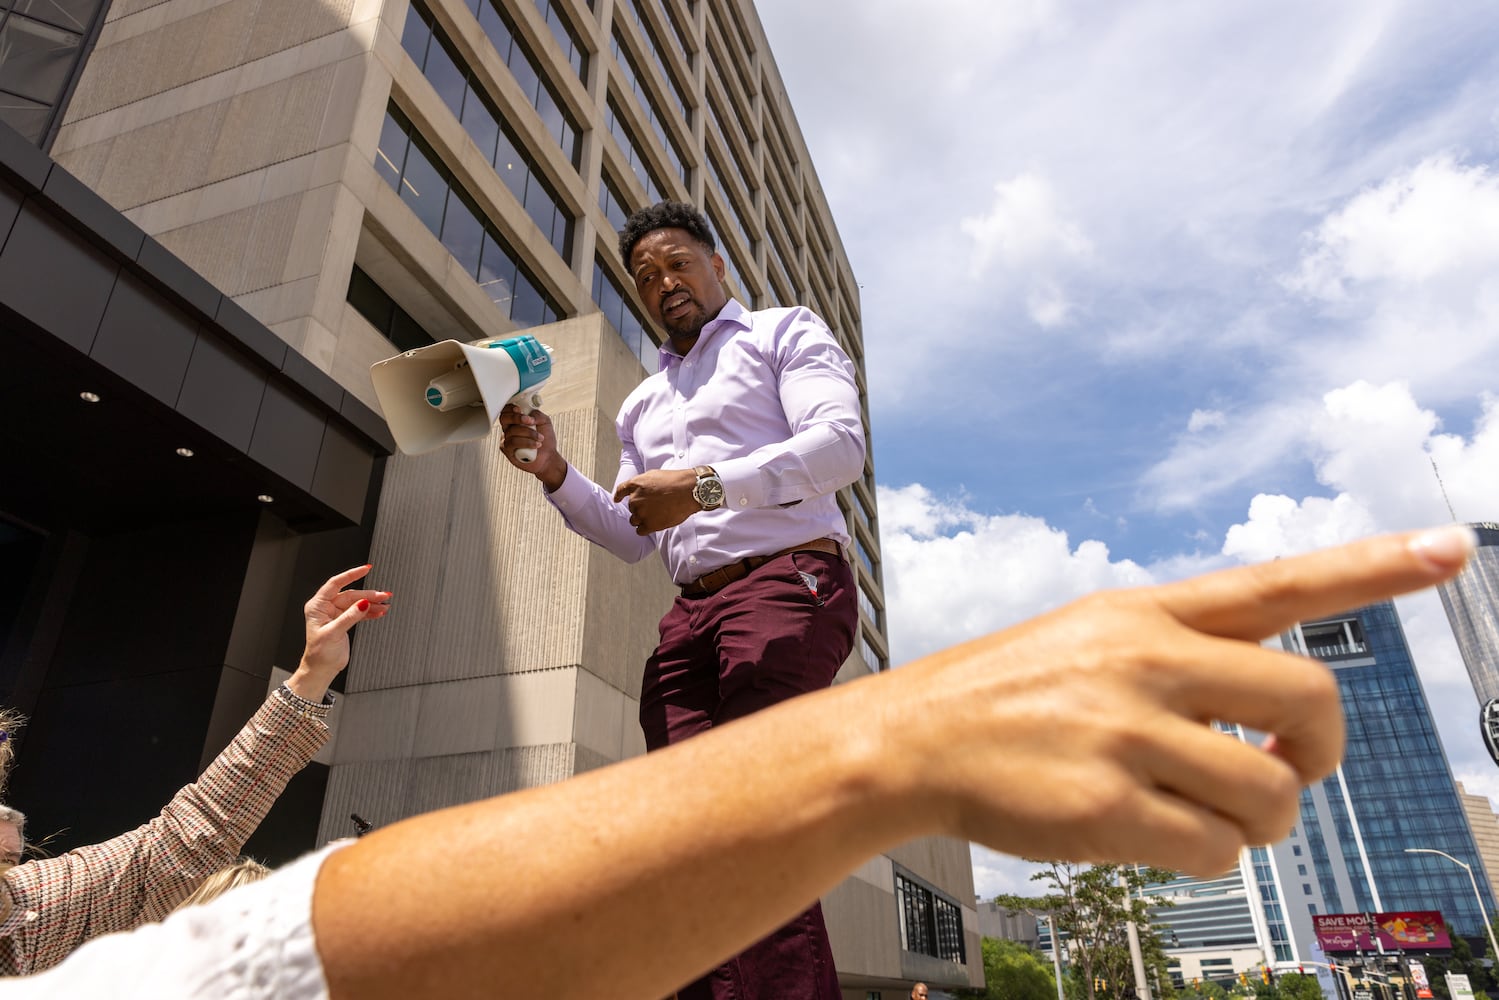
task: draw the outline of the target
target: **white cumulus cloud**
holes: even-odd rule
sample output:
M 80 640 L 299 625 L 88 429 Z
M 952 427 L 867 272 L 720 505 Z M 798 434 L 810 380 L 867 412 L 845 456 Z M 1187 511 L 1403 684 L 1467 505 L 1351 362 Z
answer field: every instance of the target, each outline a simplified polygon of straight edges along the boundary
M 1039 518 L 1016 514 L 987 514 L 970 509 L 963 500 L 943 500 L 918 483 L 899 488 L 880 487 L 878 493 L 892 662 L 898 664 L 932 651 L 1011 625 L 1098 589 L 1152 582 L 1151 572 L 1129 560 L 1112 561 L 1106 544 L 1091 539 L 1072 546 L 1067 535 Z

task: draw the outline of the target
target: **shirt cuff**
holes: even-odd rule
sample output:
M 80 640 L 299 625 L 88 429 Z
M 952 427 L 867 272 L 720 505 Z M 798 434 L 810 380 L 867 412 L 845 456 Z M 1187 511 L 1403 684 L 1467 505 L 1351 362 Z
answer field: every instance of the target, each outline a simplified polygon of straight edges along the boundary
M 750 458 L 737 458 L 712 462 L 712 467 L 724 485 L 724 508 L 735 510 L 758 508 L 766 505 L 761 473 L 757 462 Z
M 325 692 L 322 702 L 313 702 L 294 694 L 286 684 L 282 683 L 275 692 L 278 697 L 304 718 L 324 720 L 336 700 L 331 692 Z
M 567 473 L 561 485 L 554 491 L 547 491 L 543 485 L 541 488 L 544 496 L 554 507 L 564 512 L 576 511 L 585 505 L 593 492 L 593 484 L 588 478 L 580 473 L 569 463 L 567 467 Z

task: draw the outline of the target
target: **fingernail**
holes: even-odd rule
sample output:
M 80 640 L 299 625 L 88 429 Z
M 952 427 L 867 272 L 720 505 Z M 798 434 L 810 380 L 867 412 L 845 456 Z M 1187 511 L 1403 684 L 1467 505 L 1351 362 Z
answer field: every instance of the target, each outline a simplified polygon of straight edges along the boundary
M 1420 532 L 1409 543 L 1410 550 L 1443 571 L 1464 562 L 1477 547 L 1478 539 L 1476 532 L 1467 524 L 1453 524 Z
M 360 599 L 356 604 L 357 609 L 362 612 L 367 611 L 370 606 L 370 601 L 366 599 Z

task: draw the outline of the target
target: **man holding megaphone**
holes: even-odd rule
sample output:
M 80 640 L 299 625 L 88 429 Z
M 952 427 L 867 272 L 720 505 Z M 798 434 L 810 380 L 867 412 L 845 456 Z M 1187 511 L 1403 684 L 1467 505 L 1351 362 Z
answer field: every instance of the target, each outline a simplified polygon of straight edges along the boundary
M 706 218 L 690 205 L 665 201 L 633 214 L 620 234 L 619 247 L 643 307 L 668 340 L 660 350 L 660 371 L 646 378 L 626 399 L 616 421 L 622 461 L 612 492 L 590 481 L 563 458 L 546 412 L 506 406 L 500 416 L 505 453 L 516 467 L 537 477 L 571 529 L 630 563 L 658 551 L 680 592 L 661 622 L 661 643 L 646 663 L 641 696 L 641 722 L 648 750 L 660 748 L 804 692 L 827 687 L 851 651 L 858 624 L 857 583 L 843 553 L 850 540 L 834 494 L 864 471 L 865 442 L 853 365 L 822 320 L 803 306 L 750 311 L 728 296 L 722 284 L 725 268 Z M 820 908 L 816 907 L 681 992 L 680 998 L 834 1000 L 841 996 Z M 523 462 L 518 454 L 533 449 L 535 460 Z

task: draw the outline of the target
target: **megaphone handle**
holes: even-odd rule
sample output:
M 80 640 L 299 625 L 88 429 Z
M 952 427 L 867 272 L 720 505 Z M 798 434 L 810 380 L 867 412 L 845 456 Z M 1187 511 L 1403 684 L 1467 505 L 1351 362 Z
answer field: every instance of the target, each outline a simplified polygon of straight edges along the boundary
M 538 392 L 523 392 L 514 397 L 511 401 L 522 414 L 527 414 L 541 406 L 541 398 Z M 533 448 L 518 448 L 515 453 L 517 460 L 524 464 L 530 464 L 537 458 L 537 450 Z

